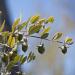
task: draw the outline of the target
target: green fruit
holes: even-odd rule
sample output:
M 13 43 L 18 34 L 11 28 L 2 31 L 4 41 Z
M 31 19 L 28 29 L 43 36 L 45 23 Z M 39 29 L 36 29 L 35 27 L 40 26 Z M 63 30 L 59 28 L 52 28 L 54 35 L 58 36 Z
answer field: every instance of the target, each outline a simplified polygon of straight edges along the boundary
M 61 49 L 63 54 L 67 53 L 67 47 L 66 46 L 62 46 Z
M 23 43 L 22 46 L 22 51 L 25 52 L 27 51 L 28 47 L 29 46 L 25 43 Z
M 43 54 L 45 51 L 44 45 L 43 44 L 36 47 L 38 47 L 38 52 L 41 54 Z
M 23 37 L 23 35 L 24 34 L 20 33 L 18 35 L 18 40 L 21 41 Z
M 24 41 L 22 41 L 27 43 L 27 39 L 28 38 L 24 37 L 23 38 Z

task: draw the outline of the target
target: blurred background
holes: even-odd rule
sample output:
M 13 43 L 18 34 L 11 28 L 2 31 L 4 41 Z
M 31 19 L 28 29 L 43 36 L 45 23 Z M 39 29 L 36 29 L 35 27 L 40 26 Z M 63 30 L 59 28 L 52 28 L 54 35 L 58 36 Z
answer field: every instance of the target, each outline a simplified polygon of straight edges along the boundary
M 26 21 L 29 17 L 35 15 L 39 15 L 43 18 L 48 18 L 50 16 L 54 16 L 55 20 L 56 21 L 52 24 L 51 25 L 51 29 L 49 39 L 55 32 L 59 32 L 59 31 L 64 33 L 62 40 L 67 36 L 72 37 L 75 42 L 75 0 L 0 0 L 0 11 L 1 11 L 4 12 L 2 16 L 3 16 L 3 18 L 7 19 L 7 24 L 6 28 L 9 29 L 11 29 L 11 25 L 14 21 L 16 19 L 19 17 L 22 17 L 22 21 Z M 53 42 L 43 41 L 45 42 L 46 50 L 44 54 L 42 55 L 39 54 L 35 46 L 39 44 L 40 40 L 38 39 L 30 38 L 28 42 L 29 42 L 29 50 L 27 51 L 31 51 L 35 52 L 36 56 L 36 57 L 35 61 L 29 63 L 25 63 L 22 67 L 23 72 L 27 73 L 24 75 L 75 75 L 75 61 L 74 56 L 75 58 L 75 44 L 72 45 L 68 50 L 67 54 L 63 55 L 60 49 L 58 49 L 58 44 Z M 19 53 L 23 53 L 21 52 L 19 51 Z M 1 20 L 1 16 L 0 18 Z M 27 52 L 26 54 L 28 54 Z M 1 15 L 1 12 L 0 13 Z M 35 41 L 37 42 L 34 42 Z

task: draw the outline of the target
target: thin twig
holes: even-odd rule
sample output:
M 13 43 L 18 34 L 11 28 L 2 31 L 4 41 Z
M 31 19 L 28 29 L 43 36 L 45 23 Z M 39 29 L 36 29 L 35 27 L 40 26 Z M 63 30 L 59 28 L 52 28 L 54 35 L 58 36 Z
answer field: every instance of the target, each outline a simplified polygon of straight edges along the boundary
M 62 44 L 64 43 L 60 41 L 56 41 L 48 39 L 45 38 L 44 40 L 56 42 L 58 43 L 62 43 Z M 32 37 L 36 38 L 40 38 L 42 37 L 34 36 L 29 36 Z

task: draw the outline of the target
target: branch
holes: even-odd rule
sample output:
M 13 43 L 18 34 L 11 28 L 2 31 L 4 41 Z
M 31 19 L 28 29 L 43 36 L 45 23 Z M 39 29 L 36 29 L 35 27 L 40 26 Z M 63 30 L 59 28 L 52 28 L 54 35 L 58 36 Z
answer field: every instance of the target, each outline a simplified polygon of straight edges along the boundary
M 58 43 L 62 43 L 62 44 L 64 43 L 60 41 L 56 41 L 48 39 L 44 39 L 44 40 L 56 42 Z M 41 37 L 35 36 L 31 36 L 29 37 L 40 38 L 41 40 Z

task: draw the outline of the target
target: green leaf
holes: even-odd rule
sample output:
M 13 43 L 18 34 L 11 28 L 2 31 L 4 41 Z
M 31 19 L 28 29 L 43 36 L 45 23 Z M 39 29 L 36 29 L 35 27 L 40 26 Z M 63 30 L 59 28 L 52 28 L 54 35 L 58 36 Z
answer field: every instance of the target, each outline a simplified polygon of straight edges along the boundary
M 9 32 L 7 31 L 3 32 L 2 31 L 2 36 L 6 37 L 7 35 L 8 37 Z
M 17 25 L 19 25 L 20 19 L 19 17 L 17 20 L 16 19 L 12 26 L 12 32 L 14 32 Z
M 74 43 L 73 42 L 72 38 L 68 37 L 65 38 L 65 43 L 70 45 Z
M 20 61 L 20 56 L 18 55 L 16 55 L 14 59 L 15 60 L 10 61 L 8 65 L 7 66 L 7 70 L 11 70 L 14 66 L 14 65 Z
M 10 47 L 13 48 L 15 44 L 15 37 L 12 37 L 12 41 L 11 42 Z
M 37 24 L 39 25 L 34 25 L 29 28 L 29 35 L 39 32 L 42 26 L 43 25 Z
M 42 35 L 41 38 L 42 39 L 44 39 L 48 37 L 49 33 L 46 33 Z
M 22 64 L 26 61 L 27 57 L 27 56 L 22 55 L 20 59 L 20 63 Z
M 10 71 L 14 66 L 15 65 L 14 61 L 10 61 L 12 62 L 8 62 L 10 63 L 8 64 L 6 69 Z
M 52 39 L 53 40 L 57 40 L 61 38 L 62 37 L 62 33 L 60 32 L 56 32 L 58 33 L 55 33 Z
M 28 56 L 28 59 L 31 57 L 32 53 L 31 51 Z
M 48 37 L 50 29 L 50 27 L 48 27 L 45 29 L 44 30 L 41 34 L 41 38 L 44 39 Z
M 4 20 L 0 28 L 0 32 L 2 32 L 4 28 L 5 22 L 5 20 Z
M 12 35 L 11 33 L 8 39 L 7 44 L 9 47 L 11 45 Z
M 44 30 L 42 33 L 42 35 L 49 32 L 50 31 L 50 27 L 48 27 L 45 29 Z
M 32 16 L 30 20 L 30 21 L 32 24 L 39 20 L 39 17 L 41 16 Z
M 42 18 L 44 19 L 41 19 L 37 22 L 41 24 L 45 22 L 46 19 Z
M 11 36 L 13 35 L 11 34 L 8 39 L 7 44 L 10 48 L 13 48 L 15 44 L 15 37 Z
M 48 24 L 48 22 L 53 23 L 54 21 L 54 17 L 52 16 L 50 16 L 47 21 Z
M 30 19 L 29 17 L 28 21 L 27 21 L 23 23 L 21 24 L 23 25 L 19 25 L 18 30 L 20 31 L 26 26 L 27 26 L 30 20 Z
M 14 63 L 16 63 L 20 61 L 20 55 L 17 54 L 15 58 L 14 59 Z
M 35 57 L 34 53 L 30 52 L 28 56 L 27 61 L 29 62 L 35 59 L 36 55 Z

